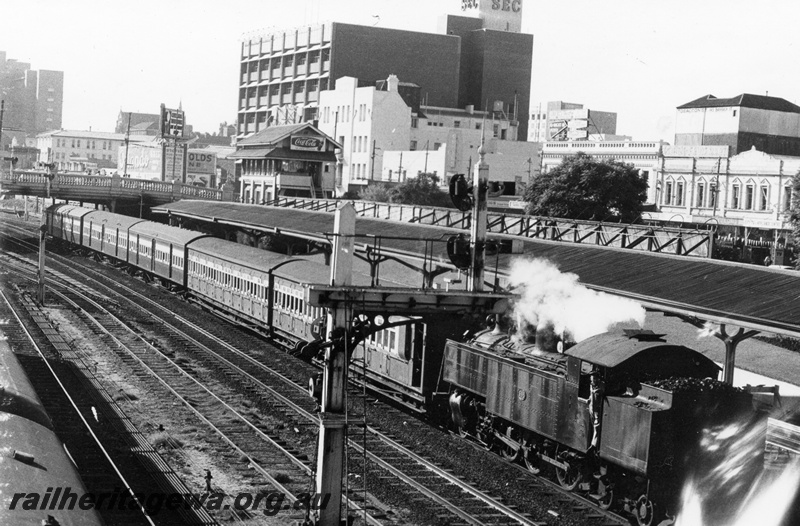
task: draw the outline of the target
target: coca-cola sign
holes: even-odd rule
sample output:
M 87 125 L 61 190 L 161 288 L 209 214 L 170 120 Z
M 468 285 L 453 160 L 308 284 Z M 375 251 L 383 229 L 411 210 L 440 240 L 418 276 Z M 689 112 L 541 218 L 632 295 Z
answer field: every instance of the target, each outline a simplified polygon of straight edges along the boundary
M 324 147 L 325 141 L 323 137 L 301 136 L 291 136 L 290 141 L 290 149 L 294 150 L 311 151 L 322 151 Z

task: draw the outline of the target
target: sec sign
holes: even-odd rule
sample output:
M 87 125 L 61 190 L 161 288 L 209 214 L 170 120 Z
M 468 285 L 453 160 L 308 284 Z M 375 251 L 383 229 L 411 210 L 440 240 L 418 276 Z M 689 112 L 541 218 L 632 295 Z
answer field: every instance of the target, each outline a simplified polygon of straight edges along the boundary
M 207 152 L 200 150 L 190 150 L 188 154 L 188 173 L 197 174 L 214 174 L 216 170 L 216 154 Z

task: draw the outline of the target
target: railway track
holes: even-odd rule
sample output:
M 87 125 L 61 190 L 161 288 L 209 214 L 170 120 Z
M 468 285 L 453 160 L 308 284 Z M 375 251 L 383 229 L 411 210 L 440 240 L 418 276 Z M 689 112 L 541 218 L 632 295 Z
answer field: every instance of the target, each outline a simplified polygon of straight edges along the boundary
M 67 356 L 71 351 L 29 297 L 23 296 L 18 302 L 0 290 L 0 317 L 3 321 L 2 328 L 33 384 L 58 433 L 78 467 L 87 490 L 96 495 L 130 492 L 133 496 L 126 506 L 98 506 L 98 511 L 107 523 L 121 526 L 174 524 L 209 525 L 218 523 L 201 510 L 182 509 L 172 510 L 156 509 L 139 497 L 156 486 L 166 493 L 188 491 L 185 487 L 163 484 L 163 475 L 171 471 L 167 465 L 154 461 L 158 456 L 141 436 L 134 435 L 135 443 L 125 443 L 120 428 L 130 427 L 106 392 L 86 387 L 100 387 L 83 361 L 74 356 Z M 136 447 L 144 454 L 127 454 Z
M 234 401 L 224 399 L 195 379 L 195 370 L 170 359 L 151 344 L 138 337 L 137 332 L 125 326 L 130 337 L 139 338 L 140 342 L 127 343 L 109 327 L 124 327 L 120 320 L 110 314 L 91 312 L 102 308 L 91 300 L 74 298 L 78 293 L 72 292 L 67 295 L 95 327 L 107 337 L 114 338 L 110 345 L 125 350 L 157 377 L 189 409 L 195 412 L 239 455 L 245 455 L 252 466 L 270 480 L 270 484 L 286 495 L 294 495 L 309 487 L 294 488 L 276 481 L 255 459 L 269 459 L 264 463 L 291 480 L 307 481 L 312 472 L 309 456 L 287 447 L 285 439 L 269 437 L 264 430 L 265 426 L 253 421 L 233 408 Z M 348 442 L 355 454 L 366 455 L 369 460 L 386 470 L 466 524 L 534 524 L 533 520 L 415 454 L 376 429 L 368 427 L 372 441 L 366 449 L 354 440 Z M 283 374 L 265 367 L 256 360 L 189 321 L 183 318 L 184 330 L 179 329 L 169 323 L 168 328 L 177 340 L 162 344 L 171 350 L 178 346 L 191 347 L 202 366 L 209 368 L 222 366 L 224 375 L 241 380 L 252 386 L 251 394 L 274 406 L 276 401 L 284 407 L 278 410 L 289 426 L 309 426 L 316 432 L 318 417 L 302 382 L 291 381 Z M 282 464 L 280 456 L 250 443 L 247 437 L 247 427 L 260 438 L 267 441 L 294 465 Z M 255 375 L 264 377 L 264 373 L 284 379 L 282 384 L 294 391 L 281 393 L 274 387 L 275 381 L 267 382 Z M 348 510 L 362 516 L 363 508 L 352 501 Z M 205 337 L 206 343 L 187 333 L 188 329 Z M 234 422 L 219 408 L 220 404 L 236 417 Z M 350 496 L 362 493 L 364 488 L 351 488 Z M 164 330 L 164 320 L 160 317 L 159 329 Z M 201 408 L 196 401 L 205 399 Z M 138 295 L 137 300 L 144 301 L 148 299 Z M 209 398 L 216 400 L 217 404 L 212 404 Z
M 284 355 L 282 359 L 271 360 L 269 368 L 263 362 L 263 354 L 252 348 L 252 338 L 247 338 L 251 343 L 245 343 L 235 335 L 239 331 L 226 331 L 224 337 L 216 335 L 129 288 L 116 284 L 105 283 L 110 296 L 121 298 L 118 303 L 133 302 L 159 322 L 156 329 L 154 322 L 132 322 L 137 331 L 163 338 L 165 329 L 172 333 L 164 347 L 192 349 L 194 359 L 199 360 L 203 368 L 223 368 L 223 376 L 246 382 L 248 392 L 255 393 L 267 403 L 284 407 L 281 411 L 285 418 L 294 425 L 316 427 L 318 422 L 313 401 L 306 394 L 306 380 L 314 370 L 305 364 L 299 368 L 297 359 Z M 437 517 L 441 522 L 467 524 L 537 524 L 534 519 L 486 491 L 478 490 L 479 482 L 463 480 L 405 447 L 392 437 L 371 426 L 365 426 L 367 441 L 350 439 L 351 457 L 363 456 L 386 472 L 382 477 L 394 477 L 392 484 L 413 490 L 442 510 Z M 585 520 L 584 524 L 628 524 L 625 519 L 601 510 L 585 506 L 577 500 L 571 508 Z M 548 488 L 559 502 L 568 503 L 575 496 L 566 492 L 558 496 L 560 488 Z M 521 484 L 542 484 L 523 470 L 519 476 Z M 365 489 L 351 487 L 348 494 L 355 499 Z M 398 418 L 409 418 L 398 412 Z M 96 277 L 102 274 L 92 271 Z M 186 398 L 192 399 L 191 392 Z

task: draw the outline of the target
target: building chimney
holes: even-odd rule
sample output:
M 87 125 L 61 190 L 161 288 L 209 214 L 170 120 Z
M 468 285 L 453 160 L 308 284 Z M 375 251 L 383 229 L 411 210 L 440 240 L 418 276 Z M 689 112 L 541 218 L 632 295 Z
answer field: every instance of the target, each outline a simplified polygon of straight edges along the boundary
M 399 81 L 398 77 L 394 74 L 392 74 L 388 77 L 387 82 L 387 87 L 388 87 L 387 91 L 394 92 L 398 92 Z

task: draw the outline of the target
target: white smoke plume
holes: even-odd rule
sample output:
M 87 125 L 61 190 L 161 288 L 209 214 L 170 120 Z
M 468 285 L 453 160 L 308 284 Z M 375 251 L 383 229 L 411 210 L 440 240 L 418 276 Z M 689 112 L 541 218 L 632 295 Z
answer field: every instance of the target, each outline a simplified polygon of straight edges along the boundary
M 642 327 L 645 317 L 645 309 L 635 301 L 591 290 L 579 283 L 577 274 L 560 272 L 556 266 L 548 261 L 540 259 L 529 260 L 520 258 L 512 262 L 510 281 L 522 298 L 515 302 L 513 316 L 520 331 L 528 324 L 539 329 L 551 324 L 557 333 L 568 332 L 576 342 L 606 331 L 613 325 L 618 323 L 633 322 Z

